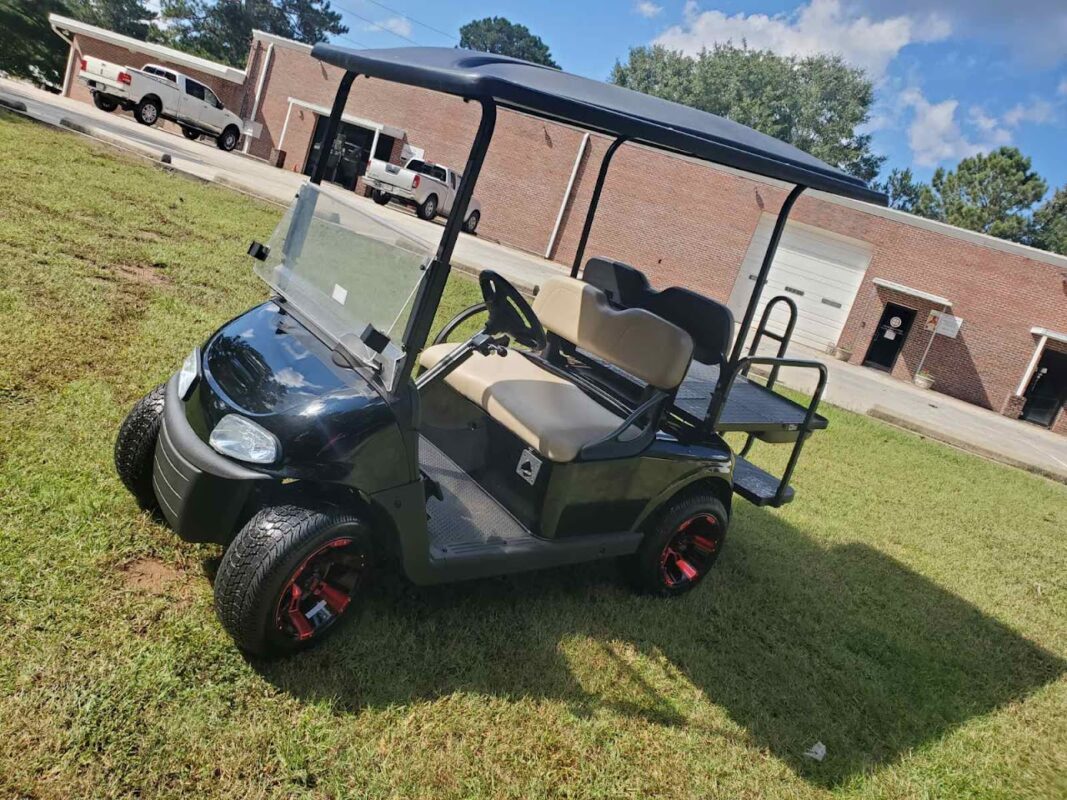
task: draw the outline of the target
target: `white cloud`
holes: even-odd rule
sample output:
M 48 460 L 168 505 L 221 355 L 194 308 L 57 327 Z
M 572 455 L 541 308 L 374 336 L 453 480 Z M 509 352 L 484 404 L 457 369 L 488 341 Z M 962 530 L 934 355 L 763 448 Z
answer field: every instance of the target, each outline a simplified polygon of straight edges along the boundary
M 701 11 L 694 0 L 687 0 L 683 24 L 670 27 L 654 42 L 692 55 L 716 43 L 745 41 L 751 48 L 771 50 L 784 55 L 804 56 L 827 52 L 839 54 L 849 63 L 864 68 L 873 80 L 881 80 L 890 62 L 909 44 L 942 40 L 951 33 L 951 26 L 944 17 L 926 12 L 914 15 L 901 15 L 879 19 L 859 15 L 850 7 L 846 8 L 839 0 L 812 0 L 793 13 L 774 15 L 740 13 L 730 16 L 718 10 Z
M 663 6 L 647 0 L 642 0 L 634 4 L 634 11 L 641 16 L 647 19 L 651 19 L 660 14 L 663 10 Z
M 410 37 L 412 30 L 411 22 L 405 17 L 396 16 L 388 18 L 373 24 L 373 27 L 397 34 L 402 37 Z
M 922 167 L 931 167 L 945 161 L 954 161 L 1009 144 L 1012 140 L 1012 134 L 1001 121 L 990 115 L 980 107 L 972 107 L 968 114 L 968 126 L 973 130 L 965 132 L 957 116 L 959 101 L 953 98 L 932 104 L 918 88 L 909 88 L 900 94 L 900 102 L 914 113 L 907 130 L 908 140 L 915 164 Z
M 1005 124 L 1011 127 L 1015 127 L 1024 122 L 1028 122 L 1036 124 L 1044 124 L 1050 122 L 1054 117 L 1054 106 L 1046 100 L 1037 99 L 1028 104 L 1019 103 L 1006 112 L 1003 118 Z

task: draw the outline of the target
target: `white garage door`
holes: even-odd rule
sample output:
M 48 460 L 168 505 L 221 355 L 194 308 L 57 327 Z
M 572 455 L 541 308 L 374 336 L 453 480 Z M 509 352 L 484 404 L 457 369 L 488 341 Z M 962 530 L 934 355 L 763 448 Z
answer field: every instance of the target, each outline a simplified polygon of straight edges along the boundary
M 871 258 L 870 246 L 861 241 L 840 236 L 810 226 L 788 222 L 782 237 L 752 327 L 757 325 L 767 301 L 779 295 L 785 295 L 797 302 L 798 318 L 792 340 L 822 350 L 829 343 L 836 343 L 846 321 Z M 764 213 L 753 237 L 728 304 L 738 323 L 742 319 L 776 220 L 775 216 Z M 779 305 L 772 315 L 768 329 L 780 333 L 784 328 L 788 312 Z

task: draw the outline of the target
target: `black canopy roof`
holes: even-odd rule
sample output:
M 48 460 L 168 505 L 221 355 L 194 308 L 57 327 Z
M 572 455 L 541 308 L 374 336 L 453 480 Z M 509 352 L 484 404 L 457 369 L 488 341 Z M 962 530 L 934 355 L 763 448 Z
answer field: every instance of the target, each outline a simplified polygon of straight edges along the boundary
M 478 100 L 494 99 L 498 105 L 628 139 L 651 146 L 687 154 L 716 163 L 838 195 L 885 205 L 886 197 L 867 188 L 863 181 L 827 164 L 793 146 L 725 118 L 645 94 L 504 56 L 451 48 L 420 47 L 367 50 L 355 50 L 319 43 L 312 50 L 313 57 L 355 73 Z

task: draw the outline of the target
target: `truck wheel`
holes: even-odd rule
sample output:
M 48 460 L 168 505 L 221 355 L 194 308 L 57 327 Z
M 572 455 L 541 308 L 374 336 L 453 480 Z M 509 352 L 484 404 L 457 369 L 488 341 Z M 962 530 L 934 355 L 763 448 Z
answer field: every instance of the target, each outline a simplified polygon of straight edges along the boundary
M 235 126 L 229 126 L 216 139 L 217 147 L 222 150 L 228 152 L 232 151 L 235 147 L 239 138 L 239 132 Z
M 114 448 L 114 463 L 121 481 L 134 497 L 142 509 L 153 510 L 158 507 L 152 484 L 154 455 L 164 409 L 165 385 L 159 385 L 135 404 L 120 427 Z
M 382 206 L 386 205 L 390 202 L 391 198 L 390 194 L 379 189 L 374 189 L 372 193 L 372 198 L 375 203 Z
M 199 139 L 201 135 L 198 131 L 183 126 L 181 129 L 184 137 L 191 141 L 195 141 Z
M 283 505 L 265 508 L 254 515 L 240 531 L 225 552 L 214 583 L 215 610 L 223 626 L 242 650 L 257 655 L 270 656 L 287 654 L 316 644 L 354 614 L 354 597 L 367 578 L 370 552 L 370 531 L 358 517 L 336 510 Z
M 93 92 L 93 104 L 100 110 L 109 113 L 115 111 L 119 104 L 118 101 L 99 92 Z
M 480 221 L 480 211 L 473 211 L 462 226 L 464 231 L 469 234 L 474 234 Z
M 438 200 L 436 194 L 431 194 L 417 209 L 417 215 L 424 220 L 433 220 L 437 212 Z
M 161 111 L 160 101 L 153 97 L 142 98 L 135 108 L 135 117 L 138 122 L 147 126 L 152 126 L 158 121 Z
M 626 560 L 625 567 L 631 582 L 638 591 L 665 597 L 679 595 L 692 590 L 708 573 L 722 550 L 728 524 L 728 515 L 721 501 L 707 491 L 686 495 L 668 503 L 647 532 L 637 552 Z

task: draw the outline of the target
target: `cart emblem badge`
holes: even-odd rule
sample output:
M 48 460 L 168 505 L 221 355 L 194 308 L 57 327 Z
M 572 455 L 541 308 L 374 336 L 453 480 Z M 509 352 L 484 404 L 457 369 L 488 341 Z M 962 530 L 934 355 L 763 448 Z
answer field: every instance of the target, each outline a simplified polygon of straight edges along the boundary
M 542 463 L 540 459 L 530 450 L 526 449 L 522 453 L 518 462 L 516 472 L 525 480 L 533 486 L 538 476 Z

